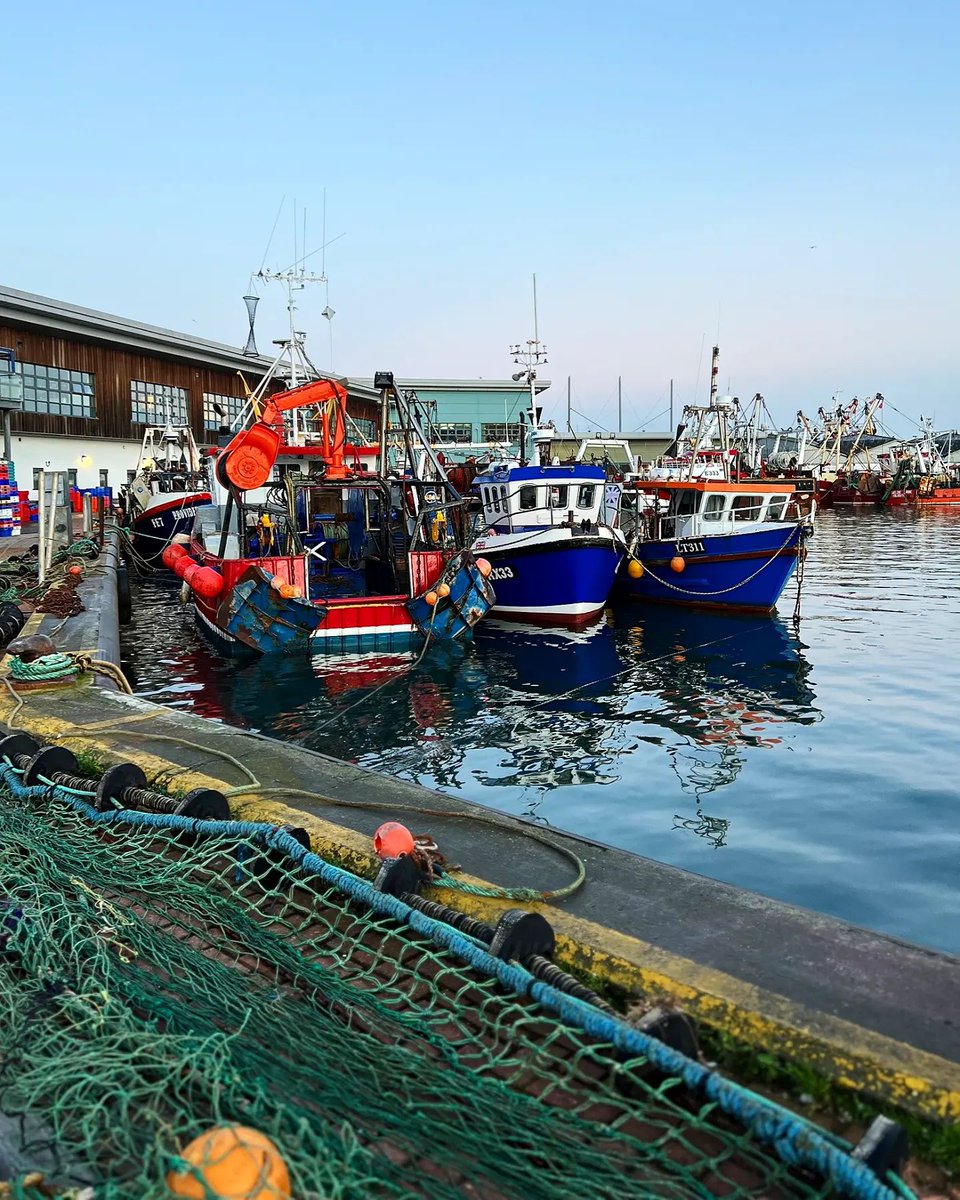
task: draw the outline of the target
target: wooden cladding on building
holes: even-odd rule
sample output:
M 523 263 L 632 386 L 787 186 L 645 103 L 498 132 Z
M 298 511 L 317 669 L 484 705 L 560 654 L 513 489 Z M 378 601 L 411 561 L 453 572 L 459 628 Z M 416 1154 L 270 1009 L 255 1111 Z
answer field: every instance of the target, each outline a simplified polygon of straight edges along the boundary
M 12 420 L 13 431 L 54 436 L 98 437 L 140 441 L 144 424 L 133 420 L 131 385 L 134 381 L 186 391 L 190 425 L 199 444 L 210 444 L 212 434 L 204 425 L 204 393 L 239 398 L 246 394 L 239 371 L 206 366 L 156 354 L 139 353 L 96 341 L 65 337 L 55 332 L 0 323 L 0 347 L 13 348 L 18 362 L 85 373 L 93 377 L 93 417 L 14 409 Z M 354 417 L 378 420 L 378 405 L 369 401 L 350 398 L 349 411 Z M 261 370 L 243 374 L 250 389 L 263 379 Z
M 69 435 L 140 440 L 143 424 L 132 422 L 131 381 L 137 380 L 180 388 L 187 391 L 190 423 L 198 441 L 209 441 L 203 425 L 203 392 L 239 397 L 244 395 L 243 385 L 238 373 L 193 365 L 181 361 L 127 351 L 88 341 L 73 340 L 51 333 L 0 325 L 0 345 L 14 349 L 18 361 L 85 372 L 94 376 L 94 418 L 15 410 L 13 414 L 13 431 L 51 435 Z M 246 377 L 250 387 L 255 386 L 262 376 L 258 374 Z

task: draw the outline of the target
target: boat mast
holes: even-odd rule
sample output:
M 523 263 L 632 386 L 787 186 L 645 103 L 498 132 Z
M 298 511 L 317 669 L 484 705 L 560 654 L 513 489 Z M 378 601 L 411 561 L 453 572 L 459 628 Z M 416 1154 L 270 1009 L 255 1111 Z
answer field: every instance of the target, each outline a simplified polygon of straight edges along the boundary
M 536 389 L 537 367 L 547 363 L 547 348 L 539 341 L 538 328 L 536 278 L 534 273 L 533 282 L 534 330 L 535 336 L 522 345 L 518 343 L 510 346 L 509 351 L 514 361 L 521 369 L 511 377 L 516 382 L 526 381 L 530 394 L 530 407 L 528 411 L 531 433 L 535 434 L 540 425 L 539 413 L 536 401 Z M 539 463 L 539 440 L 534 436 L 535 446 Z M 520 444 L 520 458 L 525 459 L 525 446 Z M 521 443 L 525 440 L 521 420 Z
M 318 275 L 306 272 L 301 261 L 284 271 L 260 270 L 255 277 L 265 283 L 280 282 L 286 291 L 289 332 L 286 338 L 273 340 L 281 348 L 276 362 L 287 360 L 290 378 L 289 387 L 294 388 L 309 378 L 312 370 L 304 348 L 306 333 L 296 328 L 296 293 L 303 291 L 308 283 L 328 283 L 324 272 Z M 299 435 L 299 420 L 297 410 L 292 411 L 293 444 L 297 444 Z

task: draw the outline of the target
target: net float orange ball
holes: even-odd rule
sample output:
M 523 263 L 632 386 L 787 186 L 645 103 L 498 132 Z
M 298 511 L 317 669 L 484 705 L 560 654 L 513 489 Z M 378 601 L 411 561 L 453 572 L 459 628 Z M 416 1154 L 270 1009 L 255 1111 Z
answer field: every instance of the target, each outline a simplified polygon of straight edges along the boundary
M 302 589 L 296 584 L 284 583 L 279 587 L 279 593 L 282 598 L 300 598 L 302 595 Z
M 392 858 L 411 853 L 414 848 L 414 840 L 410 831 L 403 825 L 397 822 L 384 822 L 374 833 L 374 850 L 380 858 Z
M 82 568 L 78 565 L 73 565 L 68 568 L 68 574 L 75 577 L 80 577 L 83 573 Z
M 671 569 L 676 573 L 682 573 L 685 569 L 686 564 L 685 559 L 681 556 L 677 555 L 671 559 L 670 564 Z
M 432 590 L 425 593 L 424 600 L 428 606 L 433 607 L 437 604 L 439 598 L 437 591 Z
M 483 577 L 487 577 L 491 574 L 492 567 L 489 561 L 483 558 L 477 558 L 475 564 L 478 571 Z
M 443 582 L 438 584 L 435 590 L 438 596 L 442 598 L 449 596 L 450 592 L 450 587 L 447 583 Z
M 185 1172 L 172 1171 L 167 1175 L 166 1184 L 170 1193 L 193 1200 L 205 1200 L 212 1195 L 224 1200 L 290 1200 L 290 1181 L 288 1168 L 274 1143 L 258 1131 L 238 1124 L 210 1130 L 196 1138 L 185 1148 L 180 1157 L 194 1170 Z
M 634 579 L 638 579 L 642 577 L 644 573 L 644 569 L 642 565 L 639 561 L 633 559 L 628 563 L 627 572 L 630 577 Z

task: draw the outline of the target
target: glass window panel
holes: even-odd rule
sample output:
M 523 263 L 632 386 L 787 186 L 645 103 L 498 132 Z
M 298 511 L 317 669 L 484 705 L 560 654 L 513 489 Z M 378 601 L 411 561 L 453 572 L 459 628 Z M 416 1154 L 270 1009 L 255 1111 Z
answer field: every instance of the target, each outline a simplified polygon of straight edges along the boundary
M 577 507 L 583 509 L 591 508 L 593 506 L 595 497 L 595 485 L 591 484 L 589 485 L 581 485 L 579 489 Z
M 719 521 L 722 517 L 726 502 L 726 496 L 714 494 L 706 496 L 706 504 L 702 516 L 704 521 Z
M 765 497 L 752 495 L 754 496 L 735 496 L 732 505 L 733 518 L 737 521 L 754 521 L 758 519 Z

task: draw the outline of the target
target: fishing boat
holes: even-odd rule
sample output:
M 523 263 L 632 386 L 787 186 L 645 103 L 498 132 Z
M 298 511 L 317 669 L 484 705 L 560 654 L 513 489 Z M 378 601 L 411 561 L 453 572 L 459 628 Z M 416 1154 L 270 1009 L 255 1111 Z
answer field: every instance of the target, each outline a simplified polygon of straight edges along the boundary
M 550 425 L 541 425 L 535 390 L 536 367 L 545 360 L 545 349 L 537 338 L 513 348 L 515 361 L 523 367 L 514 379 L 526 378 L 530 388 L 529 418 L 535 463 L 529 464 L 525 456 L 526 438 L 521 437 L 521 461 L 496 463 L 473 480 L 473 491 L 481 510 L 480 533 L 472 547 L 488 561 L 497 596 L 491 613 L 502 620 L 575 627 L 595 619 L 607 603 L 626 547 L 617 525 L 618 504 L 609 516 L 606 471 L 583 462 L 549 465 L 540 462 L 555 432 Z
M 211 496 L 205 471 L 190 426 L 174 425 L 169 419 L 163 426 L 147 426 L 144 433 L 134 478 L 122 489 L 123 505 L 132 543 L 139 558 L 154 564 L 176 535 L 188 532 L 194 523 L 198 510 L 211 504 Z
M 620 575 L 623 589 L 629 598 L 670 604 L 756 612 L 772 612 L 813 530 L 816 502 L 811 493 L 797 490 L 812 482 L 798 480 L 732 479 L 728 468 L 724 479 L 694 477 L 647 482 L 640 480 L 625 485 L 621 505 L 621 529 L 628 538 L 629 551 Z M 714 347 L 714 362 L 709 405 L 697 411 L 698 428 L 719 439 L 722 452 L 727 449 L 727 416 L 733 400 L 716 395 L 716 361 L 719 351 Z
M 213 506 L 199 512 L 190 543 L 168 546 L 163 561 L 183 579 L 199 625 L 223 652 L 351 654 L 361 652 L 411 651 L 428 639 L 440 642 L 463 639 L 494 602 L 487 562 L 477 562 L 465 542 L 464 501 L 451 489 L 437 463 L 435 478 L 392 477 L 345 463 L 347 387 L 335 380 L 321 378 L 252 402 L 261 415 L 208 462 Z M 376 377 L 382 391 L 384 420 L 388 422 L 391 404 L 402 421 L 417 422 L 387 371 Z M 296 411 L 305 437 L 319 420 L 322 440 L 307 447 L 289 444 L 283 415 Z M 282 476 L 271 478 L 278 465 Z
M 917 441 L 899 450 L 895 456 L 895 466 L 878 502 L 888 507 L 901 507 L 911 505 L 921 507 L 960 506 L 960 463 L 952 462 L 952 434 L 948 435 L 948 447 L 946 455 L 942 452 L 930 418 L 922 421 L 922 435 Z

